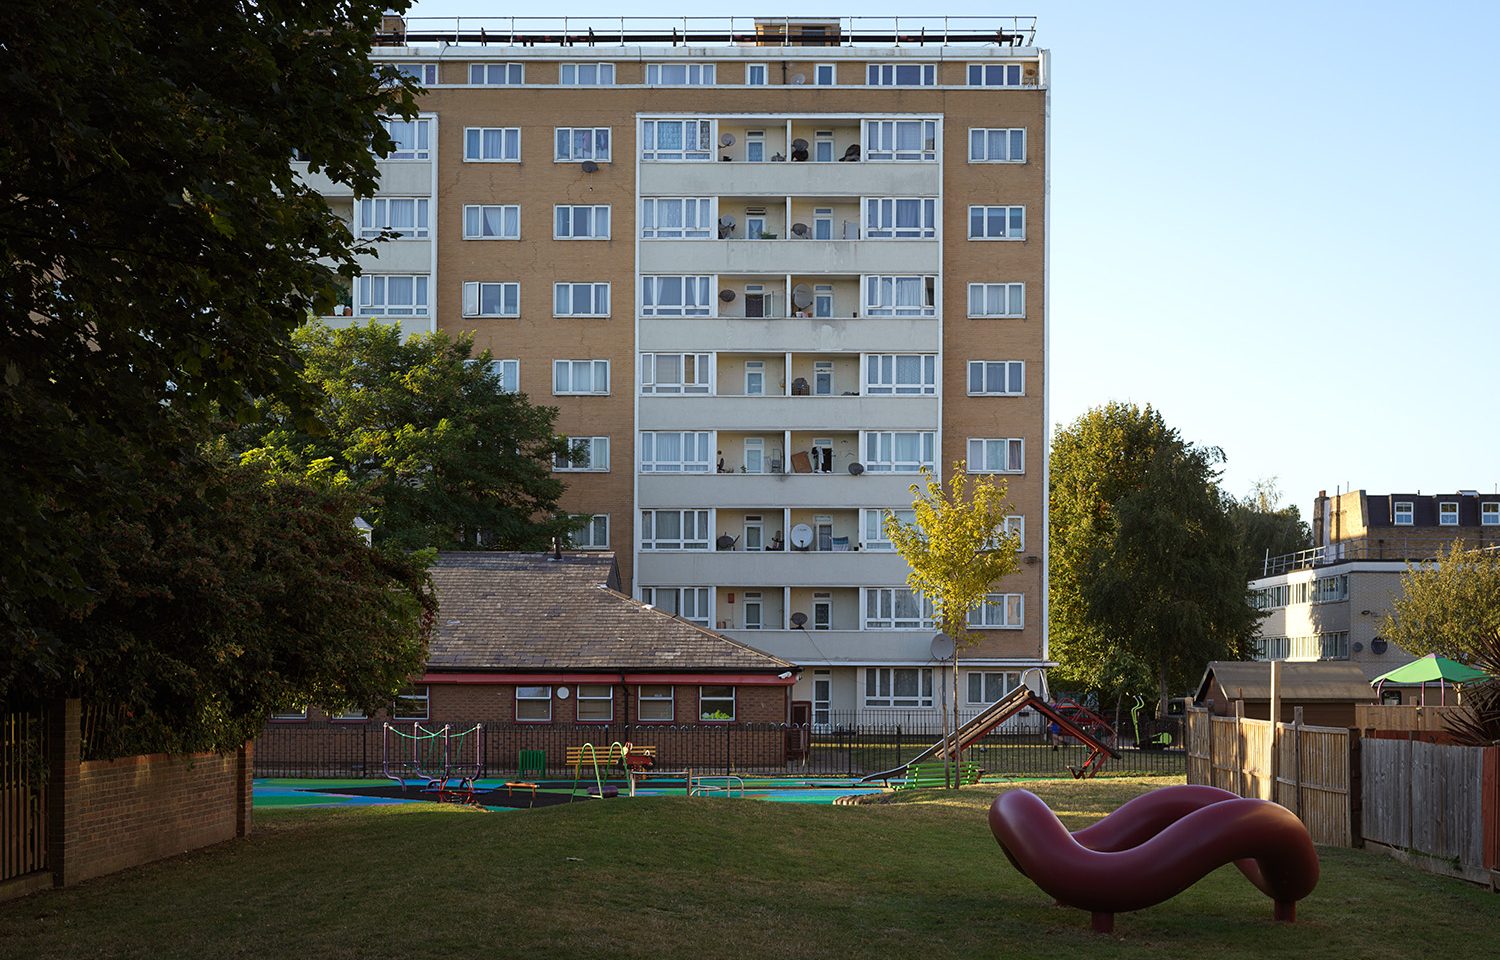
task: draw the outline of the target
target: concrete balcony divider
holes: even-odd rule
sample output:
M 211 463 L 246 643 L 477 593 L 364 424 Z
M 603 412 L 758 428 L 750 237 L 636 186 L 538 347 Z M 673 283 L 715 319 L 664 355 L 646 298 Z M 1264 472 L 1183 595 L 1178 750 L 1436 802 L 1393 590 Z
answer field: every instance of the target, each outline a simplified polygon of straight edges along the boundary
M 732 504 L 737 507 L 792 508 L 847 508 L 904 506 L 911 502 L 910 485 L 921 478 L 915 475 L 865 474 L 854 476 L 847 473 L 823 474 L 733 474 L 642 474 L 638 484 L 638 507 L 642 509 L 665 508 L 711 508 Z
M 402 239 L 374 243 L 376 255 L 361 255 L 357 258 L 363 272 L 371 273 L 431 274 L 432 269 L 432 239 Z
M 937 196 L 941 184 L 942 166 L 934 162 L 859 162 L 855 163 L 773 162 L 640 162 L 639 166 L 640 195 L 644 196 L 781 196 Z
M 939 324 L 935 318 L 854 318 L 832 319 L 787 318 L 765 319 L 735 318 L 647 318 L 639 322 L 639 348 L 642 352 L 727 351 L 781 352 L 937 352 L 940 348 Z
M 762 431 L 846 429 L 851 425 L 877 425 L 882 429 L 937 430 L 940 420 L 940 400 L 936 397 L 841 396 L 797 397 L 773 396 L 648 396 L 640 398 L 638 426 L 641 430 L 705 429 Z
M 936 274 L 942 266 L 937 240 L 814 240 L 780 239 L 682 240 L 644 240 L 639 244 L 641 273 L 665 273 L 737 275 L 750 274 Z
M 904 584 L 909 571 L 906 561 L 892 551 L 784 551 L 678 551 L 666 552 L 644 551 L 638 555 L 637 581 L 653 585 L 731 584 L 836 587 Z
M 433 191 L 432 161 L 377 161 L 380 179 L 378 189 L 380 194 L 394 196 L 430 196 Z M 335 183 L 323 173 L 309 173 L 309 163 L 298 161 L 292 163 L 293 170 L 309 187 L 326 197 L 353 197 L 353 191 L 349 185 Z

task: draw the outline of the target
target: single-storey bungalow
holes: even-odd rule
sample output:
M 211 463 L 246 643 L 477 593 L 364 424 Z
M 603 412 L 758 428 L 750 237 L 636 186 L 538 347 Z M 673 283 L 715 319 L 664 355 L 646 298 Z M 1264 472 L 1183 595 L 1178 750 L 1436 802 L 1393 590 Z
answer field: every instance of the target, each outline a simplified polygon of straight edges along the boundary
M 1281 682 L 1281 721 L 1292 722 L 1297 707 L 1303 707 L 1303 722 L 1312 725 L 1351 727 L 1355 725 L 1355 705 L 1376 703 L 1375 693 L 1364 673 L 1356 664 L 1344 661 L 1282 661 Z M 1208 707 L 1217 716 L 1235 715 L 1235 701 L 1244 700 L 1246 718 L 1265 720 L 1270 717 L 1271 683 L 1271 661 L 1214 661 L 1209 663 L 1194 697 L 1195 704 Z

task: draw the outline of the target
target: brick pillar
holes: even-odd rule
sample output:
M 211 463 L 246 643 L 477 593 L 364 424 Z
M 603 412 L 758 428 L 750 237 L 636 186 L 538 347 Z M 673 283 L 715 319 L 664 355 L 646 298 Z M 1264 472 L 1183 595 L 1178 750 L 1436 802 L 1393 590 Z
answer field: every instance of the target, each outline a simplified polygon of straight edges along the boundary
M 48 864 L 54 879 L 54 885 L 61 887 L 73 882 L 81 867 L 70 854 L 78 845 L 72 836 L 80 787 L 81 703 L 76 699 L 54 701 L 48 708 L 47 724 L 49 777 L 47 791 L 47 842 Z
M 247 741 L 238 752 L 237 758 L 235 788 L 236 792 L 236 837 L 247 837 L 252 831 L 254 748 L 254 741 Z

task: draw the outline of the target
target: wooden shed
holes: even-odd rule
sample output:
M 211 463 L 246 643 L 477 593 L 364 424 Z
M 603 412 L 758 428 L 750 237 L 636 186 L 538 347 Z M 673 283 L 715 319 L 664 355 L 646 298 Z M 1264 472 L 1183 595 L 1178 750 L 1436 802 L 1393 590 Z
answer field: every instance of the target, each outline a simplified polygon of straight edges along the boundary
M 1283 662 L 1281 677 L 1281 721 L 1292 722 L 1296 707 L 1303 707 L 1303 720 L 1306 724 L 1339 727 L 1356 726 L 1355 705 L 1376 703 L 1375 692 L 1361 669 L 1355 664 L 1343 661 Z M 1193 698 L 1196 704 L 1207 707 L 1216 715 L 1233 716 L 1235 700 L 1245 701 L 1245 717 L 1264 720 L 1270 717 L 1271 683 L 1271 661 L 1214 661 L 1209 664 Z

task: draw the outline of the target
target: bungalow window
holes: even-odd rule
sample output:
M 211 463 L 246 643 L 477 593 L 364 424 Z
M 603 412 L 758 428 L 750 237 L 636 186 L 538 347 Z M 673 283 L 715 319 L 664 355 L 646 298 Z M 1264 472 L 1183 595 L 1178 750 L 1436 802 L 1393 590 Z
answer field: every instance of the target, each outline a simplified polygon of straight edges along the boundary
M 288 721 L 304 721 L 308 719 L 308 710 L 306 705 L 298 707 L 285 707 L 276 709 L 271 715 L 271 720 Z
M 606 684 L 581 684 L 576 688 L 577 717 L 578 721 L 597 722 L 610 722 L 613 718 L 613 687 Z
M 638 688 L 638 720 L 645 721 L 670 722 L 675 719 L 674 687 L 670 685 L 643 685 Z
M 408 688 L 398 693 L 392 709 L 392 718 L 398 720 L 429 720 L 429 688 L 425 686 L 417 686 Z
M 736 707 L 735 688 L 731 686 L 701 686 L 700 691 L 700 721 L 733 721 L 736 717 Z
M 548 686 L 517 686 L 516 691 L 516 703 L 515 716 L 517 721 L 538 722 L 551 721 L 552 688 Z

